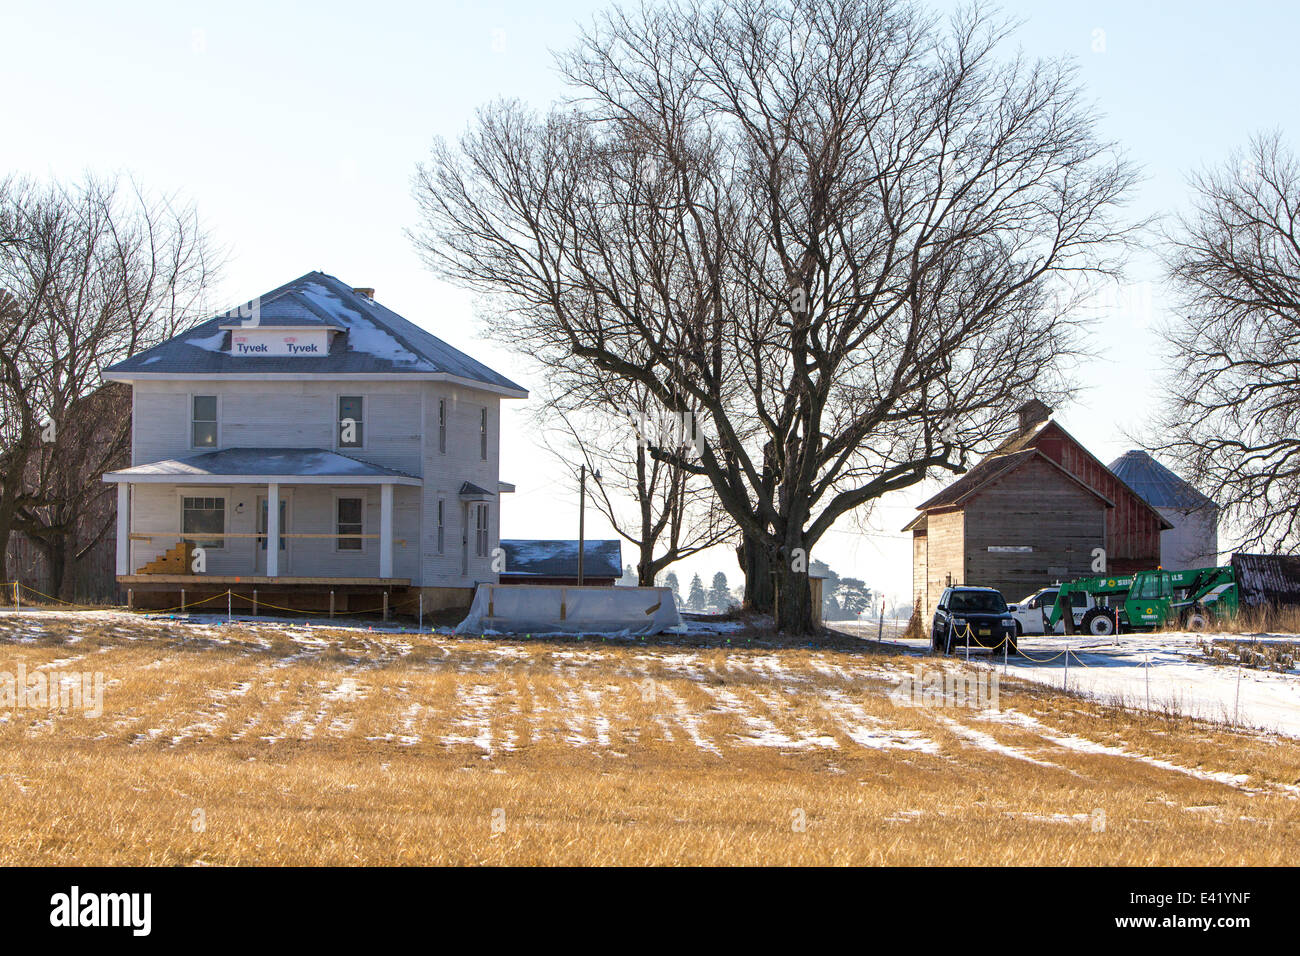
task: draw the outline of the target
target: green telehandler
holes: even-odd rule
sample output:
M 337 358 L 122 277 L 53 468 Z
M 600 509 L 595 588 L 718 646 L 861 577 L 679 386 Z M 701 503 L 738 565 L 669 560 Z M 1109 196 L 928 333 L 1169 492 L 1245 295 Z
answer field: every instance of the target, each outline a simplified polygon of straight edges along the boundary
M 1076 633 L 1073 616 L 1063 611 L 1071 606 L 1071 594 L 1086 594 L 1087 609 L 1080 624 L 1082 632 L 1100 636 L 1128 630 L 1146 630 L 1172 626 L 1201 631 L 1217 619 L 1236 616 L 1239 606 L 1239 590 L 1233 566 L 1219 566 L 1178 571 L 1154 570 L 1125 575 L 1082 578 L 1061 584 L 1053 608 L 1044 611 L 1048 634 L 1064 618 L 1066 633 Z

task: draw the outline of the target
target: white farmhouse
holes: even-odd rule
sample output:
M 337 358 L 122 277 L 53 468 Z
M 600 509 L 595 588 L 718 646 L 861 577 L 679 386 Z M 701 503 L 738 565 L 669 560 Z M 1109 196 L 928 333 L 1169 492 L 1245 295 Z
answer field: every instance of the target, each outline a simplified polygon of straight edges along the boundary
M 107 369 L 106 378 L 132 385 L 132 466 L 103 476 L 117 485 L 117 576 L 139 606 L 174 607 L 183 588 L 188 604 L 230 590 L 244 607 L 255 589 L 262 604 L 306 609 L 374 607 L 383 593 L 397 605 L 423 595 L 426 608 L 469 605 L 475 583 L 497 581 L 491 556 L 499 541 L 499 495 L 514 489 L 499 480 L 500 401 L 527 397 L 526 390 L 374 301 L 372 289 L 354 289 L 330 275 L 314 272 Z

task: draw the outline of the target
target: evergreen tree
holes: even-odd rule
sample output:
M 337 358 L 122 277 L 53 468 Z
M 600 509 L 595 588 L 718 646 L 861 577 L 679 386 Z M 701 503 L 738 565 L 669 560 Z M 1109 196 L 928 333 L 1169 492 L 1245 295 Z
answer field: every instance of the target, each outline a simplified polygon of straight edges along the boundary
M 669 571 L 663 577 L 661 581 L 661 585 L 670 589 L 675 602 L 679 609 L 682 607 L 683 603 L 679 580 L 675 572 Z
M 731 597 L 726 576 L 724 572 L 719 571 L 713 576 L 712 585 L 708 595 L 708 603 L 709 609 L 721 612 L 727 611 L 731 603 Z
M 700 576 L 697 572 L 692 579 L 686 601 L 686 606 L 692 610 L 704 610 L 705 607 L 706 597 Z

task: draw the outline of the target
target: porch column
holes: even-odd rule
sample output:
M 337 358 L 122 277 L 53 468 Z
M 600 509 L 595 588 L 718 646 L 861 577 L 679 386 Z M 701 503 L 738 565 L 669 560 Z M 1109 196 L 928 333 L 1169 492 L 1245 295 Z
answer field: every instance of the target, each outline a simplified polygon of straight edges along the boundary
M 381 500 L 379 566 L 379 577 L 384 578 L 391 578 L 393 573 L 393 485 L 386 483 L 381 485 Z
M 267 497 L 266 573 L 268 577 L 278 577 L 278 561 L 280 537 L 279 516 L 279 483 L 269 483 Z
M 120 576 L 130 574 L 130 484 L 120 481 L 117 485 L 116 545 L 116 574 Z

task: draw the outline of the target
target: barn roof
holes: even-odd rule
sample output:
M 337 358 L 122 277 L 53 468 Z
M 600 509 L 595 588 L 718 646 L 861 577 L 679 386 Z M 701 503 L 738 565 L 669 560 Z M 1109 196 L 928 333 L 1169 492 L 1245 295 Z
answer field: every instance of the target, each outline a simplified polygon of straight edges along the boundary
M 1076 477 L 1035 447 L 1007 454 L 995 454 L 985 458 L 957 480 L 917 507 L 920 514 L 905 526 L 903 530 L 912 530 L 924 520 L 927 512 L 943 508 L 959 506 L 990 484 L 1013 472 L 1031 460 L 1040 459 L 1048 464 L 1066 478 L 1103 502 L 1108 507 L 1113 507 L 1115 503 Z
M 1216 507 L 1216 503 L 1143 450 L 1130 450 L 1118 458 L 1107 467 L 1112 471 L 1150 505 L 1159 508 L 1176 508 L 1182 510 L 1191 510 Z
M 523 398 L 527 390 L 334 277 L 314 270 L 230 312 L 212 318 L 160 344 L 113 365 L 105 373 L 109 379 L 127 381 L 161 375 L 280 374 L 442 374 Z M 318 356 L 282 356 L 236 355 L 229 352 L 231 330 L 255 321 L 260 328 L 337 329 L 326 354 Z
M 541 577 L 577 577 L 578 541 L 573 539 L 501 539 L 500 545 L 505 554 L 506 563 L 503 574 L 507 576 L 519 575 Z M 583 578 L 620 578 L 623 573 L 620 539 L 585 540 L 583 550 Z

